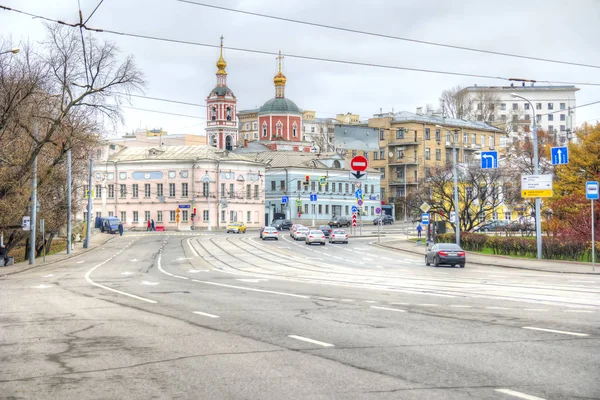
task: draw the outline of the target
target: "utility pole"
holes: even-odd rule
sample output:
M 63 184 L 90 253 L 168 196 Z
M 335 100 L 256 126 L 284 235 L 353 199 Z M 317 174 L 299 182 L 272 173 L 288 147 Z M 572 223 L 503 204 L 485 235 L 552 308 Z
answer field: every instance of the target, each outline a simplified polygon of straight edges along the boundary
M 68 181 L 67 186 L 67 254 L 71 254 L 72 240 L 71 241 L 72 233 L 72 209 L 71 201 L 72 191 L 72 186 L 71 182 L 72 178 L 71 151 L 71 147 L 67 151 L 67 176 Z
M 90 164 L 89 179 L 87 212 L 86 229 L 86 238 L 84 242 L 84 248 L 88 249 L 90 245 L 91 233 L 91 224 L 92 202 L 92 196 L 93 174 L 93 157 L 94 156 L 90 155 Z
M 30 227 L 31 225 L 30 236 L 29 262 L 30 266 L 35 264 L 36 233 L 37 199 L 37 154 L 33 161 L 33 171 L 31 203 L 31 216 Z M 38 133 L 38 123 L 36 120 L 34 123 L 34 136 L 37 141 Z

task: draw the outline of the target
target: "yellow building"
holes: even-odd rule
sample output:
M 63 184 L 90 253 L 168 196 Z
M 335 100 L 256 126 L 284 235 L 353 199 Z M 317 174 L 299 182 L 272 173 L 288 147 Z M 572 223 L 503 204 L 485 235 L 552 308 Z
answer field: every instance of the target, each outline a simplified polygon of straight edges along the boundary
M 336 119 L 339 123 L 349 125 L 353 125 L 360 124 L 360 118 L 358 114 L 347 113 L 345 114 L 338 114 L 336 115 Z
M 381 186 L 382 190 L 382 198 L 392 203 L 396 197 L 401 197 L 418 187 L 431 172 L 432 167 L 445 165 L 452 162 L 453 143 L 457 145 L 457 162 L 461 163 L 476 159 L 480 151 L 498 150 L 500 154 L 505 150 L 500 147 L 500 138 L 505 136 L 504 132 L 484 122 L 447 118 L 432 113 L 426 114 L 421 112 L 413 113 L 403 111 L 392 114 L 378 114 L 368 120 L 368 127 L 377 129 L 378 148 L 367 155 L 371 166 L 382 172 Z
M 238 111 L 237 117 L 238 115 L 239 126 L 238 130 L 239 134 L 239 140 L 241 145 L 245 141 L 251 142 L 259 139 L 258 120 L 258 115 L 259 109 L 251 109 L 249 110 L 244 110 Z

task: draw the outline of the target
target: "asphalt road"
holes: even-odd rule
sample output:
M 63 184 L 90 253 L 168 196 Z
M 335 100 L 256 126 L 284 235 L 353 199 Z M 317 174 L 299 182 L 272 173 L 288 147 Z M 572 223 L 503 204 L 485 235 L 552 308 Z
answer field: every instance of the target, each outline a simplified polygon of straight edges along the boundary
M 285 231 L 278 241 L 260 241 L 256 232 L 238 235 L 138 233 L 116 238 L 100 249 L 59 264 L 39 268 L 0 279 L 0 398 L 125 399 L 171 398 L 218 399 L 600 399 L 600 277 L 513 270 L 467 264 L 466 269 L 426 267 L 421 257 L 371 245 L 373 238 L 355 239 L 348 244 L 306 245 L 291 239 Z

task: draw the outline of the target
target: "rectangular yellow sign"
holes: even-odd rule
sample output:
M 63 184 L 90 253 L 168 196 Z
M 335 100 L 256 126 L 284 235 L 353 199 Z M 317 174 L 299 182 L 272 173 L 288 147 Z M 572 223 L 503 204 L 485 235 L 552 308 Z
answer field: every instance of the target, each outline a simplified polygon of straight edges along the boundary
M 547 190 L 522 190 L 521 193 L 523 198 L 527 198 L 546 197 L 552 197 L 553 195 L 553 190 L 549 190 L 545 189 Z

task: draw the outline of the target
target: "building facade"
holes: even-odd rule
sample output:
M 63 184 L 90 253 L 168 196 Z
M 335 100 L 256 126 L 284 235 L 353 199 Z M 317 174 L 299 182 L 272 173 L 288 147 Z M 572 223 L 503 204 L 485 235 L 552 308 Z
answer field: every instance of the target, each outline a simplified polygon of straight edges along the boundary
M 554 135 L 557 141 L 565 141 L 571 138 L 571 133 L 575 122 L 576 112 L 576 93 L 579 89 L 574 86 L 548 86 L 531 84 L 523 85 L 499 86 L 473 86 L 467 87 L 461 91 L 468 95 L 468 106 L 472 108 L 470 112 L 478 122 L 486 122 L 505 130 L 510 133 L 530 132 L 534 114 L 539 128 Z M 527 99 L 534 105 L 533 110 L 530 104 L 519 98 L 512 98 L 512 92 Z
M 238 146 L 237 100 L 232 91 L 227 86 L 227 75 L 226 68 L 227 64 L 223 57 L 223 37 L 221 37 L 221 44 L 220 55 L 216 65 L 218 69 L 216 73 L 217 83 L 208 96 L 206 100 L 206 117 L 207 121 L 206 134 L 209 144 L 214 147 L 224 150 L 232 150 Z
M 171 134 L 161 129 L 154 129 L 150 130 L 146 129 L 138 129 L 132 132 L 127 133 L 119 138 L 110 138 L 109 140 L 111 144 L 123 147 L 157 147 L 177 145 L 207 145 L 206 136 L 193 134 Z
M 114 216 L 119 218 L 126 228 L 144 229 L 152 218 L 156 225 L 172 230 L 206 229 L 223 227 L 229 222 L 245 222 L 250 228 L 262 225 L 265 207 L 264 186 L 265 164 L 241 155 L 207 146 L 166 146 L 161 148 L 153 147 L 132 147 L 114 151 L 108 147 L 102 157 L 94 163 L 92 196 L 93 200 L 93 216 Z M 85 203 L 77 218 L 86 219 Z M 88 186 L 83 186 L 83 193 L 88 193 Z M 191 217 L 196 207 L 196 218 Z
M 243 141 L 245 143 L 254 141 L 259 139 L 258 120 L 258 113 L 259 109 L 250 109 L 248 110 L 242 110 L 238 112 L 239 130 L 239 135 L 240 145 Z
M 351 218 L 353 205 L 361 209 L 362 222 L 372 221 L 376 217 L 375 209 L 381 206 L 379 176 L 375 171 L 369 170 L 366 177 L 359 180 L 350 175 L 349 160 L 336 153 L 323 154 L 275 151 L 255 154 L 256 160 L 267 164 L 265 194 L 266 213 L 265 222 L 270 222 L 278 212 L 295 222 L 310 225 L 326 224 L 333 216 L 344 216 Z M 363 191 L 363 206 L 358 206 L 355 191 L 359 188 Z M 316 200 L 311 202 L 311 194 L 316 196 Z M 288 202 L 282 201 L 285 196 Z

